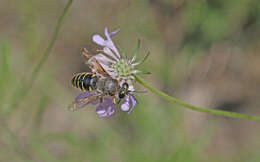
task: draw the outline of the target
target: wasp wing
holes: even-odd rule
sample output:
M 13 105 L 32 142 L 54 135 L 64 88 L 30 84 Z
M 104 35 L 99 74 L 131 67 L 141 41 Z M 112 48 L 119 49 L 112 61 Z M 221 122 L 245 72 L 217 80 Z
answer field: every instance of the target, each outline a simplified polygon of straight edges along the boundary
M 94 104 L 94 105 L 98 103 L 99 95 L 94 95 L 94 93 L 90 92 L 84 92 L 82 93 L 78 96 L 76 98 L 74 102 L 72 102 L 72 104 L 67 108 L 71 111 L 75 111 L 80 109 L 84 107 L 90 103 Z
M 82 48 L 81 50 L 81 54 L 85 59 L 85 64 L 87 64 L 92 71 L 93 72 L 98 74 L 104 77 L 110 76 L 109 75 L 105 70 L 100 64 L 97 60 L 95 56 L 96 56 L 98 55 L 94 55 L 89 52 L 86 48 Z

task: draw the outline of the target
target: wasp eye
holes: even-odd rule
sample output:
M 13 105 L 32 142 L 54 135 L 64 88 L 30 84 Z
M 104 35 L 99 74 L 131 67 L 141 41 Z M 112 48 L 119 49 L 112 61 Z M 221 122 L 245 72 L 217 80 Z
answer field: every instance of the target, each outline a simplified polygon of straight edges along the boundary
M 124 91 L 123 91 L 119 93 L 119 98 L 121 99 L 125 97 L 125 95 Z
M 130 88 L 129 87 L 129 86 L 126 82 L 124 83 L 123 83 L 122 87 L 126 89 Z

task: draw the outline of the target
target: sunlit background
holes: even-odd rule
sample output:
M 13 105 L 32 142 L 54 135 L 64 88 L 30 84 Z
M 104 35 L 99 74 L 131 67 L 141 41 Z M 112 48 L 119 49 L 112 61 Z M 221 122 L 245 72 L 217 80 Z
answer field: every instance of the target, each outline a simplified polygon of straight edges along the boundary
M 28 81 L 49 43 L 58 19 L 68 0 L 0 0 L 0 161 L 13 162 L 27 161 L 40 162 L 99 162 L 103 161 L 124 162 L 164 161 L 195 162 L 260 162 L 260 123 L 258 122 L 215 116 L 192 111 L 170 103 L 149 92 L 137 94 L 138 104 L 130 115 L 119 111 L 110 118 L 99 118 L 95 111 L 95 107 L 89 106 L 77 112 L 69 112 L 67 108 L 79 91 L 71 87 L 70 82 L 72 75 L 77 72 L 89 71 L 80 54 L 80 48 L 85 47 L 91 51 L 95 50 L 96 46 L 91 40 L 91 36 L 96 33 L 102 34 L 106 25 L 110 31 L 120 28 L 120 32 L 113 38 L 115 43 L 125 50 L 130 55 L 135 51 L 137 40 L 141 40 L 140 59 L 150 50 L 151 55 L 148 60 L 139 68 L 153 73 L 142 77 L 154 87 L 194 105 L 260 116 L 260 0 L 198 0 L 194 1 L 174 0 L 74 0 L 62 27 L 55 45 L 26 96 L 22 93 L 28 88 Z M 136 84 L 138 90 L 146 90 L 141 86 Z

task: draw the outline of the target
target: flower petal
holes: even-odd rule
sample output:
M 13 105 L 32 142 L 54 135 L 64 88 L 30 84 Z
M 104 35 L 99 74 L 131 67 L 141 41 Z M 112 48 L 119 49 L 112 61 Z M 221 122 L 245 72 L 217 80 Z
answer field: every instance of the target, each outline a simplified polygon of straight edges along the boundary
M 108 31 L 108 30 L 107 26 L 104 31 L 107 41 L 106 39 L 106 46 L 112 50 L 113 51 L 114 51 L 117 57 L 120 58 L 121 56 L 118 51 L 113 42 Z
M 122 104 L 121 103 L 120 109 L 123 111 L 129 111 L 130 107 L 130 103 L 131 105 L 129 95 L 128 95 L 126 96 L 125 97 Z
M 129 96 L 131 103 L 131 108 L 129 112 L 127 113 L 130 114 L 133 110 L 133 109 L 135 106 L 137 102 L 137 101 L 134 97 L 133 95 L 129 94 Z
M 96 34 L 92 36 L 92 38 L 93 42 L 94 42 L 99 45 L 101 46 L 105 46 L 106 44 L 106 42 L 100 35 Z
M 121 104 L 121 110 L 124 111 L 129 111 L 130 107 L 129 102 L 125 102 Z
M 137 102 L 133 95 L 131 94 L 129 94 L 126 96 L 125 97 L 122 104 L 121 103 L 120 109 L 123 111 L 128 111 L 128 113 L 129 115 L 135 106 Z
M 120 30 L 119 28 L 114 31 L 110 33 L 109 34 L 110 38 L 111 37 L 117 34 Z
M 98 63 L 102 65 L 103 64 L 107 65 L 108 66 L 112 64 L 113 63 L 112 60 L 107 57 L 101 53 L 98 54 L 92 57 L 95 58 L 98 62 Z
M 112 113 L 113 115 L 115 111 L 114 109 L 114 105 L 112 99 L 108 97 L 106 97 L 105 99 L 104 97 L 104 102 L 97 106 L 96 110 L 97 114 L 101 117 L 108 117 L 112 115 Z
M 96 105 L 101 101 L 98 99 L 95 100 L 91 102 L 92 105 Z
M 98 34 L 93 35 L 92 38 L 93 42 L 94 42 L 99 45 L 103 47 L 105 47 L 110 48 L 113 52 L 114 53 L 110 52 L 109 54 L 111 57 L 116 58 L 116 60 L 120 58 L 121 56 L 113 42 L 111 38 L 113 36 L 119 32 L 119 29 L 116 30 L 110 33 L 108 32 L 108 28 L 106 27 L 104 31 L 106 38 L 106 39 L 103 38 Z
M 118 61 L 119 60 L 115 55 L 110 49 L 111 48 L 105 47 L 104 46 L 103 52 L 107 54 L 113 58 L 114 60 Z
M 106 56 L 101 53 L 99 54 L 98 54 L 94 56 L 93 56 L 92 60 L 93 58 L 96 59 L 99 64 L 105 71 L 110 77 L 115 78 L 117 73 L 115 71 L 111 66 L 112 63 L 113 65 L 113 62 L 111 62 L 112 60 L 107 58 Z
M 129 87 L 128 86 L 128 90 L 132 92 L 135 91 L 134 86 L 132 84 L 128 83 Z

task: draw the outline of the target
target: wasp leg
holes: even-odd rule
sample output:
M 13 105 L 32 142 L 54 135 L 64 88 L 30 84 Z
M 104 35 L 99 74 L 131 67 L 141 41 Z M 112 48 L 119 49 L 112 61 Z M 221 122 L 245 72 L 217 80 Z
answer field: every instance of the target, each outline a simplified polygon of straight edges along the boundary
M 117 102 L 116 101 L 116 97 L 114 96 L 112 96 L 113 103 L 116 104 Z

